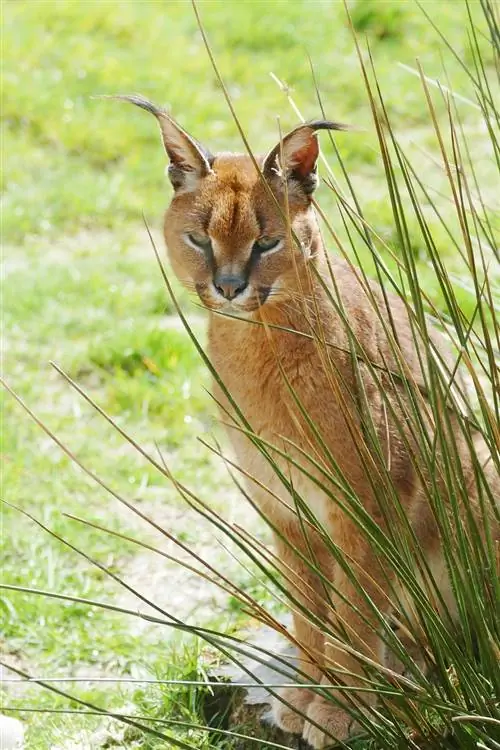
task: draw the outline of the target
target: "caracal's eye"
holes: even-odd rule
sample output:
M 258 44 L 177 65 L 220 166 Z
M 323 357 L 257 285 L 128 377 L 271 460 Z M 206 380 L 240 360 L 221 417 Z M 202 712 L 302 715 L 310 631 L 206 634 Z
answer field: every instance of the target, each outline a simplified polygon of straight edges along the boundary
M 210 250 L 212 246 L 211 240 L 208 235 L 196 232 L 186 233 L 185 237 L 189 241 L 188 243 L 204 251 Z
M 273 237 L 263 236 L 256 241 L 253 246 L 253 250 L 258 253 L 262 254 L 267 252 L 271 250 L 277 249 L 281 242 L 280 238 Z

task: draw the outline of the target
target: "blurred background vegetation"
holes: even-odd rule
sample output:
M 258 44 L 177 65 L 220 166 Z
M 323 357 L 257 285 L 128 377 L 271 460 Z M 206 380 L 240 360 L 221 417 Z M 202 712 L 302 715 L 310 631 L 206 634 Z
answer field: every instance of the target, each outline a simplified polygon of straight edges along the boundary
M 53 2 L 6 0 L 3 5 L 3 136 L 4 372 L 9 382 L 83 462 L 144 511 L 161 520 L 178 537 L 206 554 L 214 547 L 211 529 L 204 528 L 165 482 L 61 380 L 48 363 L 54 359 L 145 446 L 160 445 L 175 473 L 221 510 L 249 519 L 221 468 L 197 443 L 196 436 L 212 428 L 207 375 L 172 312 L 142 224 L 143 212 L 161 243 L 161 215 L 170 197 L 163 152 L 153 119 L 118 102 L 92 99 L 93 95 L 138 92 L 167 108 L 187 130 L 213 150 L 242 150 L 240 139 L 205 51 L 190 2 L 60 0 Z M 337 145 L 370 222 L 389 247 L 398 248 L 378 147 L 352 38 L 342 2 L 206 2 L 199 7 L 213 51 L 242 124 L 255 152 L 266 151 L 278 138 L 277 116 L 283 130 L 297 124 L 297 115 L 269 72 L 285 82 L 304 118 L 317 118 L 321 110 L 311 72 L 310 55 L 326 115 L 359 127 L 361 131 L 337 138 Z M 4 498 L 28 512 L 94 558 L 181 613 L 228 628 L 241 626 L 242 614 L 213 590 L 199 591 L 200 583 L 121 540 L 80 525 L 62 514 L 71 513 L 148 540 L 154 533 L 84 476 L 8 397 L 4 399 Z M 467 63 L 466 5 L 452 0 L 423 5 L 430 18 L 413 2 L 350 1 L 354 27 L 369 44 L 394 129 L 421 166 L 421 174 L 433 197 L 443 195 L 442 216 L 452 209 L 422 88 L 414 72 L 417 57 L 429 78 L 438 78 L 464 98 L 457 102 L 487 199 L 495 202 L 491 154 L 487 151 L 463 62 Z M 193 677 L 199 668 L 199 646 L 160 628 L 131 627 L 130 618 L 9 591 L 0 596 L 1 634 L 5 662 L 35 675 Z M 124 602 L 119 586 L 16 510 L 2 510 L 2 557 L 5 582 L 79 596 Z M 78 685 L 79 693 L 110 708 L 127 704 L 185 718 L 196 714 L 196 700 L 187 691 L 137 690 L 87 683 Z M 27 749 L 98 747 L 99 719 L 25 714 L 29 726 Z M 4 684 L 4 704 L 61 709 L 68 702 L 37 687 Z M 460 260 L 439 219 L 431 217 L 435 240 L 451 268 L 460 276 Z M 180 291 L 196 331 L 203 331 L 203 313 Z M 333 224 L 338 216 L 332 195 L 325 188 L 318 195 Z M 474 305 L 474 296 L 463 282 L 458 294 L 465 310 Z M 426 278 L 426 249 L 416 239 L 414 253 Z M 155 741 L 129 737 L 122 746 L 153 747 Z M 454 43 L 455 58 L 448 52 L 433 24 Z M 325 137 L 324 150 L 339 180 L 333 150 Z M 235 571 L 245 586 L 259 586 L 244 570 Z M 441 295 L 429 276 L 429 294 L 438 306 Z M 485 64 L 494 64 L 487 40 L 482 39 Z M 437 100 L 438 117 L 446 120 L 446 104 Z M 208 748 L 209 739 L 200 737 L 189 740 Z

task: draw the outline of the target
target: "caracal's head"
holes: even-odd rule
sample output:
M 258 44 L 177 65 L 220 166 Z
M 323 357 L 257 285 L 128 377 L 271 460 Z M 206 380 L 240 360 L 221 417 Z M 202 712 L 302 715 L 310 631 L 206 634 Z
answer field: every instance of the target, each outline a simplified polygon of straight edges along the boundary
M 256 159 L 259 170 L 249 155 L 226 153 L 213 155 L 184 131 L 169 115 L 140 96 L 121 97 L 154 114 L 160 125 L 164 146 L 170 162 L 168 172 L 175 193 L 165 215 L 164 232 L 171 263 L 178 278 L 187 287 L 196 291 L 205 306 L 213 310 L 224 310 L 234 314 L 247 314 L 288 299 L 296 293 L 301 270 L 319 249 L 319 236 L 311 201 L 318 181 L 316 170 L 319 149 L 316 131 L 322 129 L 346 129 L 341 125 L 326 121 L 314 122 L 300 126 L 284 137 L 265 157 Z

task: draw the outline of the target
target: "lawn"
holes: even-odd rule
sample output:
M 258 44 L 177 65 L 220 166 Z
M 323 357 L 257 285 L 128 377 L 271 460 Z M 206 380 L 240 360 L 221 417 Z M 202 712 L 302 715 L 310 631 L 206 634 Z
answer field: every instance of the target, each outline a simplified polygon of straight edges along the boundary
M 161 214 L 170 197 L 163 153 L 153 119 L 123 103 L 91 97 L 102 94 L 139 92 L 167 108 L 195 136 L 214 150 L 242 150 L 240 139 L 202 41 L 190 2 L 6 1 L 3 5 L 3 317 L 4 375 L 9 384 L 84 465 L 120 495 L 186 545 L 231 571 L 234 578 L 264 598 L 264 588 L 217 542 L 213 528 L 188 507 L 168 480 L 133 449 L 49 364 L 54 361 L 75 380 L 129 433 L 158 460 L 159 450 L 176 477 L 233 520 L 240 519 L 266 540 L 266 531 L 250 513 L 221 464 L 196 439 L 213 431 L 214 406 L 206 392 L 210 379 L 172 309 L 143 226 L 144 213 L 161 245 Z M 133 611 L 128 615 L 4 589 L 0 597 L 2 661 L 34 676 L 80 678 L 58 686 L 102 707 L 184 720 L 197 717 L 197 696 L 192 690 L 102 682 L 99 678 L 189 679 L 202 676 L 201 646 L 194 638 L 164 626 L 145 623 L 133 614 L 140 606 L 135 596 L 91 561 L 96 561 L 167 610 L 194 623 L 226 629 L 240 628 L 244 619 L 236 604 L 180 566 L 121 539 L 66 517 L 71 514 L 141 540 L 186 560 L 189 556 L 89 478 L 7 394 L 3 398 L 3 498 L 16 508 L 4 506 L 1 515 L 2 571 L 4 583 L 108 602 Z M 337 137 L 339 152 L 363 204 L 365 215 L 391 249 L 398 249 L 379 151 L 352 38 L 342 2 L 207 2 L 198 4 L 220 70 L 250 143 L 256 151 L 267 151 L 278 138 L 277 116 L 284 130 L 296 124 L 298 117 L 270 73 L 285 81 L 305 119 L 321 115 L 308 58 L 312 61 L 327 116 L 357 126 L 357 132 Z M 417 162 L 432 196 L 442 196 L 442 218 L 454 213 L 421 85 L 413 73 L 417 57 L 430 79 L 439 78 L 463 97 L 456 104 L 485 187 L 483 197 L 495 204 L 494 165 L 483 145 L 477 109 L 470 101 L 470 82 L 461 64 L 467 63 L 466 6 L 453 0 L 426 5 L 433 21 L 452 43 L 460 59 L 455 59 L 415 3 L 360 0 L 349 4 L 361 39 L 368 39 L 393 125 Z M 27 727 L 27 750 L 103 747 L 117 727 L 106 728 L 99 717 L 21 712 Z M 61 709 L 76 705 L 38 686 L 4 683 L 1 694 L 5 707 Z M 460 257 L 437 216 L 432 218 L 433 233 L 447 265 L 461 275 Z M 427 270 L 427 257 L 415 231 L 415 252 L 432 300 L 439 306 L 440 293 Z M 175 286 L 196 332 L 203 336 L 203 314 L 191 298 Z M 165 746 L 134 732 L 116 737 L 117 746 L 147 748 Z M 344 236 L 332 195 L 325 187 L 319 194 L 322 206 Z M 177 736 L 206 749 L 213 740 L 179 729 Z M 473 296 L 463 282 L 459 296 L 465 312 L 474 304 Z M 341 184 L 345 188 L 330 143 L 323 148 Z M 446 103 L 436 96 L 437 116 L 446 122 Z M 20 510 L 51 529 L 52 535 Z

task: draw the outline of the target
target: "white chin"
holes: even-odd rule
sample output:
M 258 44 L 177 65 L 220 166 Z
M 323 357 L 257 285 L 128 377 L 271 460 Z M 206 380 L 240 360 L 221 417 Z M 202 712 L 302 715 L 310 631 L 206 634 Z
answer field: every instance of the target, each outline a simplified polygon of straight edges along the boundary
M 231 314 L 236 317 L 242 319 L 247 319 L 251 318 L 255 311 L 251 310 L 241 310 L 235 309 Z
M 229 314 L 233 316 L 244 318 L 244 317 L 248 317 L 252 312 L 244 309 L 236 303 L 229 300 L 222 308 L 222 312 Z

